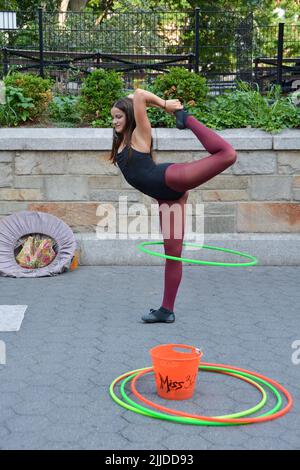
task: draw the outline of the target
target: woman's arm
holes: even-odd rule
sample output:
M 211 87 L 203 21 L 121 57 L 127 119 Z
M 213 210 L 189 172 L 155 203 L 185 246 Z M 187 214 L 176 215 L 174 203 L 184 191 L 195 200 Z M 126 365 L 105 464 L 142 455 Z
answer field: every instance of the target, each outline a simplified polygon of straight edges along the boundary
M 146 104 L 149 108 L 151 106 L 161 108 L 165 108 L 165 102 L 167 101 L 160 98 L 154 94 L 145 90 L 141 89 L 136 89 L 135 91 L 139 90 L 139 93 L 143 94 L 145 96 L 146 102 Z M 133 99 L 134 98 L 134 94 L 130 93 L 132 94 L 127 95 L 128 98 Z M 156 101 L 153 101 L 153 97 L 154 99 Z M 150 94 L 150 99 L 149 97 Z
M 179 109 L 182 109 L 183 107 L 179 100 L 175 99 L 169 100 L 165 100 L 150 92 L 142 89 L 137 88 L 134 93 L 138 93 L 144 98 L 146 107 L 156 107 L 160 108 L 165 109 L 166 112 L 171 113 Z M 134 95 L 135 94 L 129 94 L 128 97 L 132 99 L 133 99 Z
M 149 92 L 149 91 L 138 88 L 135 91 L 135 93 L 139 93 L 145 100 L 147 106 L 151 106 L 160 108 L 165 109 L 166 109 L 166 103 L 167 101 L 159 97 L 153 93 Z

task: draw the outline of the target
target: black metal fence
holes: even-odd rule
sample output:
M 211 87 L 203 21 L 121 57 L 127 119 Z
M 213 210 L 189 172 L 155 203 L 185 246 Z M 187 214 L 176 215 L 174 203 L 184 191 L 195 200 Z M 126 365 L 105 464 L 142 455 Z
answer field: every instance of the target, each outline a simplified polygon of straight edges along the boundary
M 262 92 L 270 81 L 285 84 L 287 77 L 297 78 L 300 59 L 300 25 L 256 27 L 252 12 L 245 16 L 238 12 L 216 11 L 203 11 L 199 8 L 179 12 L 169 11 L 150 11 L 114 12 L 102 18 L 91 12 L 49 12 L 39 9 L 34 19 L 25 22 L 23 12 L 17 12 L 17 29 L 0 30 L 1 68 L 2 75 L 13 69 L 36 72 L 42 76 L 49 75 L 56 79 L 56 86 L 59 91 L 77 93 L 83 78 L 91 71 L 99 67 L 123 72 L 125 87 L 131 88 L 138 83 L 151 81 L 155 76 L 176 66 L 183 67 L 206 77 L 211 94 L 219 93 L 226 89 L 236 88 L 236 79 L 259 83 Z
M 283 92 L 289 92 L 300 86 L 300 24 L 290 25 L 283 23 L 279 23 L 278 26 L 265 26 L 254 29 L 253 46 L 253 69 L 254 81 L 258 83 L 260 89 L 265 89 L 268 85 L 277 83 L 280 84 Z

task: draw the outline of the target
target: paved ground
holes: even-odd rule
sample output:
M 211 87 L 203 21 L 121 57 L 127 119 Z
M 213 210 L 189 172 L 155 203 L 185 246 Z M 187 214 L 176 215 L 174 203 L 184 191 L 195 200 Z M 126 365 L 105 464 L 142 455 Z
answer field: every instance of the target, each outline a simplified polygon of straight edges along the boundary
M 6 342 L 7 364 L 0 366 L 0 449 L 145 449 L 149 450 L 238 449 L 300 449 L 299 395 L 300 389 L 300 366 L 292 363 L 292 342 L 300 340 L 299 291 L 300 267 L 267 267 L 229 268 L 185 266 L 176 305 L 176 323 L 169 325 L 161 324 L 147 325 L 140 323 L 140 315 L 152 307 L 157 308 L 161 303 L 163 271 L 161 267 L 81 267 L 76 271 L 51 278 L 27 279 L 0 278 L 0 304 L 28 304 L 20 331 L 0 333 L 0 339 Z M 266 375 L 278 381 L 292 393 L 296 404 L 289 414 L 272 422 L 236 427 L 202 427 L 170 423 L 151 419 L 123 409 L 110 399 L 108 388 L 113 379 L 126 371 L 150 365 L 149 348 L 162 343 L 183 343 L 203 347 L 205 362 L 218 362 L 243 367 Z M 259 398 L 258 392 L 247 384 L 218 374 L 200 373 L 194 398 L 190 401 L 175 403 L 177 407 L 188 411 L 218 414 L 237 411 L 255 404 Z M 157 399 L 153 380 L 150 376 L 141 383 L 141 390 Z

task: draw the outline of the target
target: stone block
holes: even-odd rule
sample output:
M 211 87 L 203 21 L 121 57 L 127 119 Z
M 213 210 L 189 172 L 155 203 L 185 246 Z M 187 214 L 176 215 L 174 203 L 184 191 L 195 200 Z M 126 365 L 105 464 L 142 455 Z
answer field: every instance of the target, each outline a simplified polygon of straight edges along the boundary
M 281 132 L 273 136 L 273 146 L 274 150 L 300 150 L 300 148 L 299 129 L 283 129 Z
M 295 174 L 300 174 L 300 151 L 278 152 L 280 151 L 276 152 L 278 155 L 278 174 L 284 174 L 288 175 Z
M 12 185 L 13 180 L 12 179 L 12 168 L 10 164 L 2 163 L 0 163 L 0 187 L 2 188 L 7 187 L 11 187 Z
M 201 184 L 201 190 L 221 189 L 227 190 L 225 189 L 232 190 L 239 190 L 248 189 L 249 182 L 249 178 L 246 176 L 238 176 L 240 177 L 234 176 L 229 175 L 224 177 L 222 172 L 222 175 L 218 175 L 213 178 L 205 183 Z
M 237 232 L 264 232 L 268 233 L 273 232 L 300 232 L 300 204 L 288 202 L 272 202 L 268 203 L 262 202 L 237 203 Z
M 45 177 L 45 191 L 47 199 L 51 201 L 61 201 L 84 200 L 89 200 L 88 187 L 88 182 L 87 177 L 81 176 L 68 176 L 58 175 L 54 177 Z
M 250 196 L 252 200 L 291 200 L 291 190 L 292 178 L 289 176 L 258 176 L 252 176 L 250 182 Z
M 17 152 L 15 159 L 15 175 L 30 175 L 53 174 L 65 174 L 67 169 L 67 154 L 64 152 L 54 152 L 30 151 L 26 152 Z
M 174 151 L 162 150 L 158 150 L 153 153 L 155 163 L 159 164 L 160 163 L 186 163 L 201 159 L 209 155 L 207 151 L 203 151 L 199 150 L 198 152 L 188 151 Z
M 293 192 L 293 197 L 292 199 L 296 201 L 300 201 L 300 188 L 298 189 L 294 189 Z
M 203 201 L 234 201 L 249 200 L 249 195 L 247 191 L 245 190 L 207 190 L 203 192 Z
M 44 150 L 48 151 L 65 150 L 89 150 L 110 149 L 112 144 L 112 128 L 95 129 L 91 128 L 19 128 L 17 129 L 11 128 L 0 129 L 0 150 Z
M 36 189 L 10 189 L 10 188 L 4 189 L 0 189 L 0 201 L 5 201 L 9 200 L 14 201 L 40 201 L 44 199 L 43 193 L 40 190 Z
M 120 176 L 89 176 L 88 179 L 88 185 L 90 189 L 120 189 L 121 187 L 121 180 Z
M 73 174 L 96 175 L 106 175 L 110 176 L 119 175 L 120 170 L 110 162 L 108 160 L 110 152 L 105 151 L 91 152 L 93 151 L 86 152 L 80 151 L 82 152 L 68 152 L 68 161 L 66 171 L 66 173 Z
M 14 179 L 14 187 L 17 188 L 40 189 L 44 188 L 44 177 L 42 176 L 29 176 L 25 175 L 27 176 L 15 176 Z
M 245 128 L 239 129 L 228 129 L 220 131 L 212 130 L 224 139 L 237 150 L 246 149 L 272 149 L 272 135 L 259 129 Z M 197 138 L 190 129 L 179 130 L 175 128 L 156 128 L 157 138 L 157 150 L 196 150 L 204 148 Z
M 269 133 L 260 129 L 252 128 L 238 128 L 234 129 L 228 129 L 221 131 L 219 131 L 221 136 L 229 142 L 237 151 L 242 150 L 267 150 L 273 148 L 272 135 Z
M 3 150 L 5 151 L 0 151 L 0 162 L 3 163 L 11 163 L 13 160 L 14 154 L 15 153 L 11 151 L 7 151 Z
M 251 152 L 247 151 L 238 151 L 237 159 L 235 163 L 232 167 L 232 171 L 234 175 L 269 174 L 276 174 L 277 168 L 276 153 L 272 151 L 262 151 L 256 150 Z
M 0 201 L 0 214 L 5 215 L 9 215 L 13 213 L 21 211 L 29 209 L 28 208 L 28 203 L 26 202 L 24 202 Z
M 226 215 L 217 215 L 211 216 L 213 215 L 209 215 L 205 217 L 204 224 L 204 233 L 233 233 L 236 231 L 235 226 L 235 218 L 234 216 Z
M 99 204 L 94 202 L 45 202 L 43 203 L 32 203 L 28 204 L 28 210 L 33 210 L 45 212 L 50 213 L 62 219 L 66 223 L 70 226 L 96 226 L 100 219 L 100 215 L 97 215 L 97 211 Z
M 210 202 L 205 202 L 204 205 L 204 211 L 206 215 L 235 215 L 236 211 L 236 203 L 228 202 L 222 202 L 218 203 Z
M 73 233 L 95 233 L 96 231 L 96 226 L 92 225 L 71 225 L 70 226 L 72 229 Z
M 188 200 L 187 198 L 187 203 L 195 205 L 196 204 L 202 204 L 203 202 L 203 191 L 196 188 L 189 190 Z
M 140 197 L 137 191 L 130 190 L 126 191 L 115 190 L 111 190 L 105 189 L 107 190 L 90 190 L 89 193 L 89 199 L 92 201 L 100 201 L 98 202 L 104 201 L 108 202 L 112 201 L 117 202 L 119 201 L 120 197 L 125 196 L 127 197 L 127 201 L 130 202 L 140 202 Z
M 293 200 L 298 201 L 300 201 L 300 176 L 294 176 L 293 179 L 292 188 L 292 192 Z

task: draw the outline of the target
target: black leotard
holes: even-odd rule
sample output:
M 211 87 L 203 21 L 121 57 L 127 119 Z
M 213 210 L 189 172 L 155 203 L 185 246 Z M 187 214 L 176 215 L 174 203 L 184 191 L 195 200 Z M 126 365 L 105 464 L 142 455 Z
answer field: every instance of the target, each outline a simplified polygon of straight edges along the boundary
M 178 192 L 170 188 L 165 182 L 165 172 L 167 167 L 174 163 L 166 163 L 156 164 L 151 157 L 150 153 L 146 153 L 138 151 L 132 148 L 132 153 L 130 158 L 128 155 L 129 148 L 126 145 L 121 152 L 117 153 L 117 163 L 127 182 L 132 186 L 148 196 L 161 200 L 178 200 L 185 192 Z

